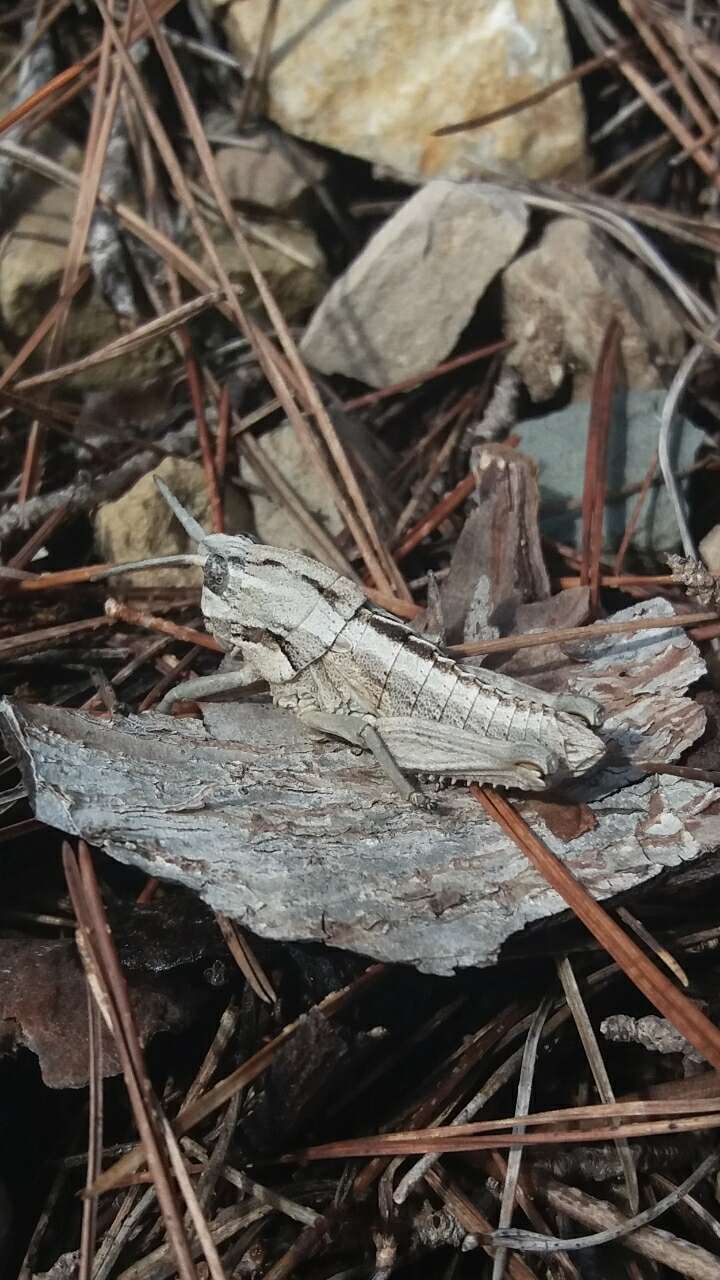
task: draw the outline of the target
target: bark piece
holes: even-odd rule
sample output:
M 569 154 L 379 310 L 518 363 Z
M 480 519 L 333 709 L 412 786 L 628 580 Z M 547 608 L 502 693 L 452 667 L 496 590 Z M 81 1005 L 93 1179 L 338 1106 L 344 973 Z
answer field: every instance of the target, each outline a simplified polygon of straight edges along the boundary
M 654 1015 L 649 1015 L 639 1018 L 623 1014 L 615 1014 L 609 1016 L 602 1021 L 600 1029 L 605 1038 L 612 1042 L 621 1043 L 635 1043 L 650 1051 L 665 1054 L 681 1053 L 695 1062 L 704 1062 L 703 1058 L 667 1019 Z
M 455 548 L 448 577 L 442 588 L 442 601 L 446 640 L 450 643 L 471 642 L 510 633 L 517 605 L 550 596 L 550 584 L 542 553 L 537 519 L 539 500 L 535 463 L 516 451 L 503 445 L 488 445 L 476 451 L 474 462 L 477 485 L 474 496 L 476 505 L 466 521 Z
M 38 1056 L 44 1083 L 51 1088 L 77 1088 L 86 1085 L 88 1077 L 88 1032 L 85 976 L 73 941 L 24 938 L 0 938 L 0 1054 L 9 1052 L 18 1046 L 29 1048 Z M 187 1001 L 187 982 L 182 992 L 174 993 L 162 977 L 145 974 L 129 976 L 130 996 L 141 1040 L 145 1044 L 157 1031 L 181 1028 L 195 1011 L 196 1000 Z M 117 1074 L 121 1068 L 112 1039 L 103 1025 L 103 1071 L 106 1076 Z
M 439 811 L 426 814 L 402 803 L 367 756 L 358 757 L 342 744 L 312 739 L 290 715 L 256 703 L 206 705 L 204 723 L 149 714 L 109 723 L 79 712 L 6 701 L 0 705 L 0 722 L 10 750 L 21 763 L 34 811 L 43 822 L 84 838 L 152 875 L 181 882 L 262 937 L 317 940 L 382 959 L 414 964 L 423 971 L 449 975 L 457 967 L 492 964 L 504 942 L 530 923 L 561 911 L 565 906 L 463 788 L 441 794 Z M 718 845 L 720 817 L 715 810 L 720 791 L 709 784 L 665 775 L 643 776 L 614 796 L 626 776 L 618 765 L 597 785 L 591 807 L 597 825 L 565 844 L 530 810 L 530 822 L 591 893 L 600 899 L 631 888 Z M 696 648 L 682 631 L 672 629 L 617 639 L 622 660 L 609 641 L 586 642 L 585 654 L 573 658 L 574 690 L 590 694 L 604 691 L 616 731 L 641 737 L 661 717 L 652 758 L 671 759 L 703 729 L 703 711 L 679 692 L 703 670 Z M 573 803 L 586 803 L 594 791 L 590 780 L 579 785 Z M 654 600 L 646 612 L 659 612 L 666 602 Z M 642 689 L 643 654 L 651 656 Z

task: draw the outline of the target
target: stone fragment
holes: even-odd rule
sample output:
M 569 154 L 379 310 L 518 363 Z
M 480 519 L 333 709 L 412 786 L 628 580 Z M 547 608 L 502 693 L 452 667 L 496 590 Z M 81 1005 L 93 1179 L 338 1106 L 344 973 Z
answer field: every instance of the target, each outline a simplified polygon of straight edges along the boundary
M 215 162 L 224 188 L 231 200 L 246 205 L 252 205 L 279 212 L 285 212 L 318 181 L 324 178 L 328 167 L 327 162 L 310 150 L 293 141 L 283 146 L 283 140 L 265 131 L 242 145 L 222 146 L 215 152 Z
M 255 262 L 265 277 L 286 320 L 291 320 L 313 308 L 325 292 L 328 282 L 323 253 L 312 231 L 299 221 L 275 218 L 264 218 L 256 221 L 258 234 L 254 235 L 251 230 L 246 233 Z M 233 282 L 243 290 L 243 303 L 252 309 L 260 306 L 246 260 L 229 230 L 224 225 L 213 228 L 213 238 L 218 255 Z M 206 261 L 205 266 L 211 270 L 213 265 Z
M 26 210 L 19 215 L 0 244 L 0 341 L 7 351 L 0 350 L 0 367 L 13 355 L 36 328 L 57 295 L 63 273 L 71 229 L 75 214 L 76 193 L 57 186 L 36 186 Z M 252 251 L 287 319 L 307 313 L 318 301 L 327 286 L 324 258 L 313 232 L 297 221 L 270 218 L 257 221 L 259 240 L 250 235 Z M 160 338 L 143 344 L 120 358 L 80 371 L 62 382 L 63 388 L 86 394 L 114 387 L 135 389 L 140 385 L 154 386 L 166 380 L 162 373 L 178 362 L 175 351 L 169 340 Z M 123 335 L 131 326 L 116 315 L 92 282 L 77 294 L 71 306 L 63 344 L 62 363 L 76 360 Z M 253 305 L 256 295 L 245 260 L 224 223 L 212 227 L 219 255 L 234 281 L 244 290 L 244 301 Z M 46 340 L 28 361 L 28 372 L 37 372 L 45 367 Z M 198 245 L 191 243 L 185 247 L 197 255 Z
M 546 535 L 561 542 L 577 544 L 580 527 L 580 510 L 584 479 L 585 452 L 590 411 L 590 403 L 575 403 L 557 412 L 520 423 L 514 429 L 523 451 L 536 460 L 540 467 L 541 528 Z M 608 500 L 605 510 L 603 550 L 609 553 L 617 550 L 637 500 L 637 486 L 642 484 L 657 448 L 660 419 L 665 393 L 657 390 L 632 392 L 616 399 L 608 450 Z M 647 496 L 631 544 L 636 551 L 655 559 L 678 545 L 679 535 L 671 504 L 663 483 L 655 483 Z M 678 426 L 679 443 L 675 465 L 676 472 L 682 474 L 692 465 L 698 448 L 705 439 L 704 433 L 686 418 Z
M 328 486 L 319 472 L 312 464 L 292 425 L 286 422 L 258 437 L 258 444 L 263 454 L 276 466 L 306 507 L 320 522 L 332 538 L 337 538 L 343 529 L 343 522 Z M 303 540 L 301 529 L 292 519 L 285 505 L 275 501 L 262 485 L 262 479 L 244 456 L 241 461 L 241 477 L 251 488 L 250 497 L 255 528 L 261 541 L 274 545 L 312 550 Z
M 33 332 L 57 296 L 63 273 L 72 224 L 75 216 L 76 192 L 52 185 L 42 190 L 14 223 L 0 244 L 0 335 L 9 352 L 13 355 Z M 69 312 L 62 353 L 63 362 L 77 359 L 121 336 L 127 329 L 91 283 L 74 297 Z M 144 344 L 123 357 L 86 370 L 64 381 L 63 388 L 83 392 L 107 387 L 111 383 L 137 383 L 157 376 L 158 372 L 175 360 L 174 350 L 166 340 L 158 339 Z M 27 365 L 28 372 L 38 372 L 44 367 L 47 340 L 37 350 Z
M 481 117 L 523 99 L 567 73 L 570 63 L 564 23 L 555 0 L 454 0 L 450 5 L 431 0 L 297 0 L 277 6 L 271 40 L 266 109 L 269 116 L 291 133 L 390 168 L 413 181 L 439 176 L 463 178 L 486 170 L 538 179 L 566 172 L 583 160 L 585 135 L 582 101 L 577 85 L 569 86 L 529 109 L 511 115 L 489 126 L 444 137 L 433 136 L 441 126 Z M 233 0 L 224 13 L 229 45 L 247 68 L 253 63 L 266 28 L 267 3 Z
M 298 498 L 305 509 L 312 514 L 333 540 L 339 539 L 345 527 L 332 492 L 290 423 L 286 421 L 257 437 L 257 450 L 270 463 L 270 474 L 277 472 Z M 242 456 L 240 467 L 241 478 L 248 486 L 255 530 L 261 541 L 277 546 L 303 549 L 323 559 L 323 549 L 309 538 L 291 514 L 288 504 L 277 500 L 248 457 Z M 358 422 L 339 414 L 334 417 L 336 430 L 349 458 L 363 475 L 373 494 L 373 505 L 376 517 L 393 506 L 386 482 L 392 463 L 387 450 Z
M 168 507 L 154 482 L 155 475 L 162 478 L 178 499 L 207 530 L 211 528 L 210 507 L 202 464 L 185 459 L 167 456 L 160 465 L 140 479 L 121 498 L 100 506 L 95 519 L 95 537 L 102 560 L 116 563 L 160 556 L 195 552 L 196 548 Z M 119 580 L 126 584 L 145 588 L 200 585 L 202 570 L 195 566 L 174 568 L 158 568 L 125 575 Z M 248 499 L 232 487 L 228 487 L 225 503 L 226 531 L 232 533 L 249 530 L 252 526 Z
M 649 389 L 663 385 L 663 370 L 675 367 L 686 349 L 683 331 L 668 302 L 643 269 L 623 254 L 609 238 L 583 221 L 561 217 L 548 225 L 538 246 L 517 259 L 503 274 L 505 335 L 513 344 L 508 359 L 520 374 L 534 402 L 554 397 L 567 375 L 572 378 L 574 400 L 588 399 L 604 334 L 611 318 L 616 316 L 622 326 L 623 373 L 629 389 Z
M 325 374 L 341 373 L 376 387 L 392 384 L 434 365 L 451 351 L 489 283 L 512 258 L 526 236 L 527 212 L 520 198 L 484 183 L 456 183 L 438 178 L 417 192 L 385 223 L 329 291 L 309 323 L 300 348 L 310 364 Z
M 713 573 L 720 573 L 720 524 L 718 524 L 703 538 L 699 544 L 699 552 L 707 568 Z

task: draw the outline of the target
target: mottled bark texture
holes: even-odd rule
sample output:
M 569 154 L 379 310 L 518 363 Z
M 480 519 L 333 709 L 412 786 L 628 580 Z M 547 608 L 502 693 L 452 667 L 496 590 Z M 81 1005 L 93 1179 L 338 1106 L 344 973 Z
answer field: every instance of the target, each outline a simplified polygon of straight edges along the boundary
M 85 713 L 6 701 L 0 705 L 0 723 L 9 749 L 21 763 L 35 813 L 46 824 L 85 838 L 122 861 L 192 888 L 211 904 L 263 937 L 318 940 L 385 960 L 410 963 L 429 973 L 450 974 L 455 967 L 492 964 L 502 944 L 531 922 L 556 914 L 564 905 L 463 788 L 444 793 L 438 812 L 421 813 L 402 803 L 368 755 L 358 756 L 342 744 L 314 739 L 288 714 L 254 702 L 206 706 L 204 722 L 148 714 L 107 722 Z M 628 772 L 617 768 L 573 800 L 589 799 L 596 822 L 579 824 L 577 837 L 568 841 L 550 833 L 532 799 L 519 802 L 534 827 L 597 899 L 625 891 L 716 846 L 720 840 L 719 791 L 710 784 L 667 776 L 650 776 L 626 783 Z M 641 735 L 641 721 L 662 725 L 660 733 L 649 735 L 655 760 L 664 743 L 665 759 L 676 755 L 702 730 L 703 713 L 683 692 L 702 667 L 694 645 L 678 629 L 622 638 L 622 663 L 607 641 L 583 648 L 582 692 L 605 686 L 615 733 L 621 736 L 623 668 L 634 690 L 624 713 L 630 751 Z M 641 692 L 641 660 L 647 677 Z

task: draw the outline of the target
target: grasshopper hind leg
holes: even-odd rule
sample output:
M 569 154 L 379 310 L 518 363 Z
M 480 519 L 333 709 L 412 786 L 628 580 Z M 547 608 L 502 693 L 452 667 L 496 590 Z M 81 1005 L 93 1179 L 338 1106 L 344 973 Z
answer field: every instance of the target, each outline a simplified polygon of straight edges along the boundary
M 545 790 L 557 780 L 562 771 L 558 756 L 536 739 L 510 741 L 494 740 L 443 722 L 426 721 L 410 717 L 388 717 L 378 719 L 376 727 L 400 768 L 409 772 L 436 778 L 448 777 L 456 781 L 479 782 L 531 791 Z
M 435 800 L 425 795 L 406 775 L 400 767 L 378 728 L 372 721 L 356 714 L 326 713 L 310 708 L 302 708 L 297 713 L 299 718 L 307 727 L 327 735 L 339 738 L 354 747 L 369 750 L 385 775 L 407 802 L 420 809 L 431 810 L 437 806 Z
M 592 699 L 583 695 L 578 695 L 567 693 L 556 694 L 554 701 L 554 709 L 576 717 L 581 720 L 590 728 L 596 728 L 602 724 L 603 717 L 601 707 Z

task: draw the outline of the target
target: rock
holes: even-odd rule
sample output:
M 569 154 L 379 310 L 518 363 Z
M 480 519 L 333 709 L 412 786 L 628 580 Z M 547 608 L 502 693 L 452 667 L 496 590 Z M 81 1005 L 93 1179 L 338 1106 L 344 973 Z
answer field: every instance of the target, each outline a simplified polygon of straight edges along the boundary
M 523 451 L 535 459 L 540 466 L 541 528 L 546 535 L 561 542 L 577 544 L 580 527 L 580 505 L 584 480 L 584 461 L 590 410 L 590 403 L 575 403 L 558 412 L 518 424 L 514 429 Z M 608 496 L 642 483 L 657 447 L 660 418 L 665 392 L 657 391 L 634 391 L 623 398 L 617 397 L 608 450 Z M 642 514 L 632 540 L 634 549 L 655 558 L 677 546 L 679 536 L 671 505 L 664 486 L 654 486 L 643 504 Z M 609 553 L 617 550 L 637 498 L 636 491 L 619 500 L 607 502 L 605 514 L 604 550 Z M 697 449 L 704 440 L 704 433 L 688 420 L 684 419 L 678 426 L 679 447 L 675 465 L 678 472 L 686 471 L 693 463 Z
M 288 421 L 256 438 L 257 448 L 272 463 L 272 467 L 293 490 L 307 510 L 313 514 L 333 540 L 338 539 L 345 527 L 329 487 L 300 441 L 296 432 Z M 323 559 L 323 548 L 315 545 L 291 517 L 287 505 L 278 503 L 265 489 L 263 482 L 248 457 L 241 457 L 241 479 L 249 486 L 255 531 L 262 541 L 277 546 L 301 548 Z M 357 464 L 373 494 L 373 503 L 376 519 L 387 508 L 393 509 L 385 481 L 392 464 L 386 449 L 364 429 L 362 424 L 336 413 L 334 419 L 337 433 L 348 455 Z
M 288 421 L 258 437 L 258 444 L 263 453 L 271 460 L 301 499 L 305 507 L 316 517 L 333 539 L 338 537 L 344 526 L 330 491 L 319 471 L 312 464 L 296 432 Z M 304 540 L 300 528 L 290 517 L 287 508 L 279 504 L 262 488 L 262 481 L 246 457 L 241 459 L 241 478 L 251 487 L 250 498 L 256 532 L 261 541 L 278 546 L 302 548 L 317 554 Z
M 520 198 L 484 183 L 455 183 L 439 178 L 415 193 L 375 235 L 329 291 L 309 323 L 300 347 L 309 363 L 326 374 L 341 373 L 376 387 L 386 386 L 435 365 L 451 351 L 490 281 L 512 258 L 525 237 L 528 213 Z
M 256 264 L 263 273 L 286 320 L 291 320 L 315 306 L 326 290 L 328 282 L 323 254 L 312 231 L 298 221 L 268 218 L 256 221 L 259 238 L 246 232 Z M 228 229 L 222 224 L 213 228 L 213 239 L 221 261 L 235 284 L 243 289 L 243 304 L 253 308 L 261 307 L 244 257 Z M 190 251 L 199 252 L 195 244 Z M 205 266 L 211 270 L 211 264 L 206 261 Z
M 502 0 L 456 0 L 450 5 L 433 0 L 353 0 L 353 4 L 298 0 L 279 6 L 272 35 L 266 108 L 270 117 L 293 134 L 385 166 L 414 181 L 439 176 L 462 178 L 488 170 L 537 179 L 563 173 L 578 165 L 584 154 L 584 116 L 580 92 L 574 85 L 488 127 L 441 138 L 432 136 L 439 127 L 479 117 L 516 102 L 566 74 L 570 63 L 564 23 L 555 0 L 524 0 L 521 6 Z M 235 0 L 226 8 L 225 27 L 231 48 L 247 67 L 253 62 L 265 29 L 267 5 Z
M 0 334 L 9 352 L 14 354 L 36 328 L 57 295 L 63 272 L 71 228 L 75 213 L 76 193 L 57 186 L 48 186 L 38 194 L 29 208 L 18 217 L 0 245 Z M 103 299 L 96 287 L 88 285 L 77 294 L 71 305 L 62 352 L 63 362 L 77 359 L 121 336 L 128 329 Z M 160 339 L 148 343 L 116 360 L 91 368 L 63 381 L 63 388 L 83 392 L 125 382 L 134 384 L 156 377 L 159 370 L 175 361 L 174 351 L 168 342 Z M 42 343 L 26 366 L 29 373 L 39 371 L 44 367 L 47 343 Z
M 649 389 L 662 385 L 664 366 L 674 367 L 682 357 L 686 345 L 682 329 L 664 296 L 639 266 L 623 254 L 609 238 L 583 221 L 560 217 L 548 225 L 538 246 L 513 262 L 503 274 L 505 336 L 513 342 L 508 361 L 518 370 L 533 400 L 541 401 L 554 396 L 567 374 L 573 378 L 573 399 L 589 399 L 592 379 L 608 321 L 615 315 L 623 326 L 622 350 L 626 383 L 630 389 Z
M 720 573 L 720 524 L 714 527 L 699 543 L 699 552 L 707 568 L 713 573 Z
M 0 337 L 7 353 L 0 352 L 0 364 L 6 364 L 40 322 L 57 293 L 61 281 L 75 208 L 75 192 L 51 185 L 39 191 L 0 244 Z M 250 237 L 253 253 L 287 319 L 308 312 L 318 301 L 327 286 L 323 255 L 312 232 L 299 222 L 275 219 L 258 222 L 259 233 L 272 238 L 272 245 Z M 63 381 L 63 389 L 86 393 L 116 387 L 153 386 L 164 380 L 163 371 L 178 363 L 175 351 L 168 340 L 156 339 L 117 359 L 82 371 Z M 62 363 L 75 360 L 117 338 L 135 325 L 117 317 L 95 285 L 86 285 L 72 301 L 63 347 Z M 241 254 L 223 223 L 212 226 L 221 259 L 233 278 L 245 291 L 245 298 L 252 304 L 256 293 Z M 27 365 L 28 373 L 43 370 L 47 343 L 42 344 Z M 198 254 L 197 244 L 190 244 L 191 252 Z
M 211 528 L 210 509 L 202 464 L 185 459 L 168 456 L 160 465 L 140 479 L 121 498 L 100 506 L 95 519 L 95 536 L 102 560 L 115 563 L 165 555 L 193 552 L 197 549 L 174 517 L 154 483 L 154 476 L 158 475 L 207 530 Z M 177 568 L 158 568 L 125 575 L 120 579 L 124 584 L 142 587 L 158 587 L 199 585 L 203 576 L 199 567 L 190 566 Z M 252 528 L 249 501 L 234 488 L 228 487 L 225 504 L 226 530 L 230 534 Z
M 231 200 L 246 205 L 252 205 L 279 212 L 285 212 L 310 190 L 314 182 L 324 180 L 328 166 L 324 159 L 295 142 L 284 144 L 279 137 L 269 132 L 263 132 L 243 146 L 222 146 L 215 152 L 215 162 L 224 187 Z

